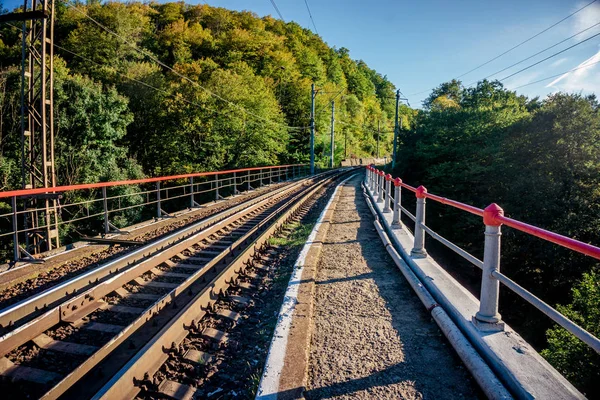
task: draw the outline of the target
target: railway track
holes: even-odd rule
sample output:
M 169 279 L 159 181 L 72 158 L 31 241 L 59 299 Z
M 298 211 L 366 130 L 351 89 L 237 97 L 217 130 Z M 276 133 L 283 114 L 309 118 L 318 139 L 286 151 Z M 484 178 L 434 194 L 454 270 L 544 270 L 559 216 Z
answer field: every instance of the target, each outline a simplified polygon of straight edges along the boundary
M 330 173 L 309 184 L 303 181 L 227 210 L 57 286 L 0 311 L 0 324 L 9 331 L 0 338 L 0 389 L 7 398 L 134 398 L 139 392 L 152 393 L 157 397 L 182 399 L 191 397 L 195 386 L 184 377 L 178 380 L 154 377 L 169 357 L 177 356 L 198 374 L 211 361 L 210 349 L 227 341 L 227 333 L 200 322 L 205 315 L 226 321 L 224 326 L 236 323 L 239 309 L 245 307 L 249 300 L 240 293 L 253 289 L 252 280 L 259 272 L 254 263 L 261 255 L 270 236 L 300 211 L 306 200 L 338 175 Z

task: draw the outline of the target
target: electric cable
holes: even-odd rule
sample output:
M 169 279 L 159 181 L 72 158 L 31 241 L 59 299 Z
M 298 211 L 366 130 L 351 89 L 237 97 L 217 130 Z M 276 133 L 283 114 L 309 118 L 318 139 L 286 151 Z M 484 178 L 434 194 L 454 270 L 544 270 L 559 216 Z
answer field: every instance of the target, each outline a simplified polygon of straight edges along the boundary
M 540 51 L 534 54 L 511 65 L 489 75 L 482 79 L 487 79 L 495 75 L 505 71 L 515 66 L 536 56 L 569 40 L 595 27 L 600 25 L 600 22 L 597 23 L 571 36 Z M 475 81 L 465 86 L 470 86 L 478 82 Z
M 312 24 L 315 30 L 315 32 L 317 35 L 319 34 L 315 23 L 313 17 L 307 0 L 304 0 L 306 6 L 308 11 L 309 16 L 312 22 Z
M 600 36 L 600 32 L 587 38 L 575 44 L 564 49 L 549 56 L 530 65 L 499 80 L 501 82 L 514 76 L 539 64 L 548 60 L 556 56 L 582 44 L 596 37 Z
M 271 3 L 279 16 L 281 20 L 285 21 L 279 9 L 274 0 L 270 0 Z
M 537 80 L 526 84 L 521 85 L 511 89 L 511 90 L 515 90 L 523 87 L 542 82 L 551 79 L 556 78 L 569 73 L 577 70 L 586 68 L 590 66 L 595 65 L 600 63 L 600 61 L 597 61 L 592 63 L 580 66 L 564 72 Z
M 461 75 L 455 78 L 458 79 L 486 65 L 492 62 L 528 42 L 539 36 L 558 25 L 591 5 L 598 0 L 594 0 L 587 4 L 555 23 L 539 32 L 509 49 L 497 56 L 491 59 Z
M 453 79 L 458 79 L 488 64 L 507 54 L 512 51 L 537 37 L 558 25 L 583 10 L 595 3 L 598 0 L 593 0 L 565 17 L 559 21 L 546 28 L 534 35 L 528 38 L 509 49 L 495 57 L 460 75 Z M 435 88 L 425 90 L 409 94 L 409 96 L 417 95 L 428 92 L 435 89 Z

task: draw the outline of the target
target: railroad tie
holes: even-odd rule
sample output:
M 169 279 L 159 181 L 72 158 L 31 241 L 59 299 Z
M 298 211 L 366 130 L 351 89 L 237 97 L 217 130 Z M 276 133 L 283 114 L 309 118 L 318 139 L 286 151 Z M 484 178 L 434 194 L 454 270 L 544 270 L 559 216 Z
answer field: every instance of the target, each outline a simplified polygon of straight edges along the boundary
M 51 382 L 59 380 L 62 376 L 56 373 L 36 368 L 18 365 L 13 363 L 8 358 L 4 357 L 0 359 L 0 375 L 10 378 L 15 381 L 22 380 L 42 384 L 47 384 Z
M 167 397 L 177 400 L 187 400 L 191 399 L 195 391 L 194 387 L 166 379 L 159 384 L 158 391 L 163 394 Z
M 99 347 L 94 346 L 56 340 L 55 340 L 45 334 L 42 334 L 31 340 L 38 347 L 43 349 L 72 354 L 80 355 L 84 355 L 88 356 L 94 353 Z

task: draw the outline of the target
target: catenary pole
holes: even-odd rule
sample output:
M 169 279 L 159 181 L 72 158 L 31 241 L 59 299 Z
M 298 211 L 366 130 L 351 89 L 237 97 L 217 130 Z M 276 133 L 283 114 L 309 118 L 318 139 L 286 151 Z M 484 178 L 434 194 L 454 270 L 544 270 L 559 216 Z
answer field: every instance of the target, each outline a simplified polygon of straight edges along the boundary
M 311 108 L 310 131 L 310 174 L 314 176 L 314 164 L 315 160 L 314 151 L 314 146 L 315 124 L 315 87 L 314 82 L 311 86 Z
M 399 109 L 400 92 L 399 88 L 396 92 L 396 100 L 395 117 L 395 121 L 394 138 L 393 143 L 392 164 L 392 168 L 395 168 L 396 159 L 397 145 L 397 140 L 399 132 L 399 123 L 398 125 Z
M 335 147 L 334 134 L 335 136 L 334 129 L 334 125 L 335 121 L 334 116 L 335 107 L 335 103 L 332 99 L 331 106 L 331 124 L 330 153 L 331 151 L 330 158 L 330 168 L 334 168 L 334 159 Z

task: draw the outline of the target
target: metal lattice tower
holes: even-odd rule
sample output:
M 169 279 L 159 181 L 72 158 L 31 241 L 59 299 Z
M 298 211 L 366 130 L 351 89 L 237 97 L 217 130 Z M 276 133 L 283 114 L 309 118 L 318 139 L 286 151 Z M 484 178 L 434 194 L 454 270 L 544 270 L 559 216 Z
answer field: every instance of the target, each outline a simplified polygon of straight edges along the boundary
M 42 188 L 50 188 L 56 186 L 56 175 L 54 154 L 53 91 L 53 66 L 54 0 L 25 0 L 22 12 L 3 15 L 1 21 L 22 21 L 21 106 L 22 184 L 23 189 Z M 26 232 L 27 251 L 37 253 L 59 247 L 57 195 L 49 193 L 42 195 L 32 196 L 25 199 L 24 228 Z
M 24 22 L 23 40 L 22 81 L 23 88 L 22 97 L 22 168 L 23 188 L 56 187 L 56 176 L 54 154 L 53 91 L 53 64 L 54 4 L 53 0 L 31 0 L 31 12 L 42 12 L 42 17 Z M 34 251 L 49 250 L 59 247 L 57 199 L 45 197 L 46 198 L 31 199 L 31 203 L 38 211 L 33 211 L 28 218 L 32 228 L 44 227 L 33 231 L 31 237 Z M 44 203 L 42 207 L 38 207 L 40 202 Z M 24 6 L 28 5 L 26 0 Z

